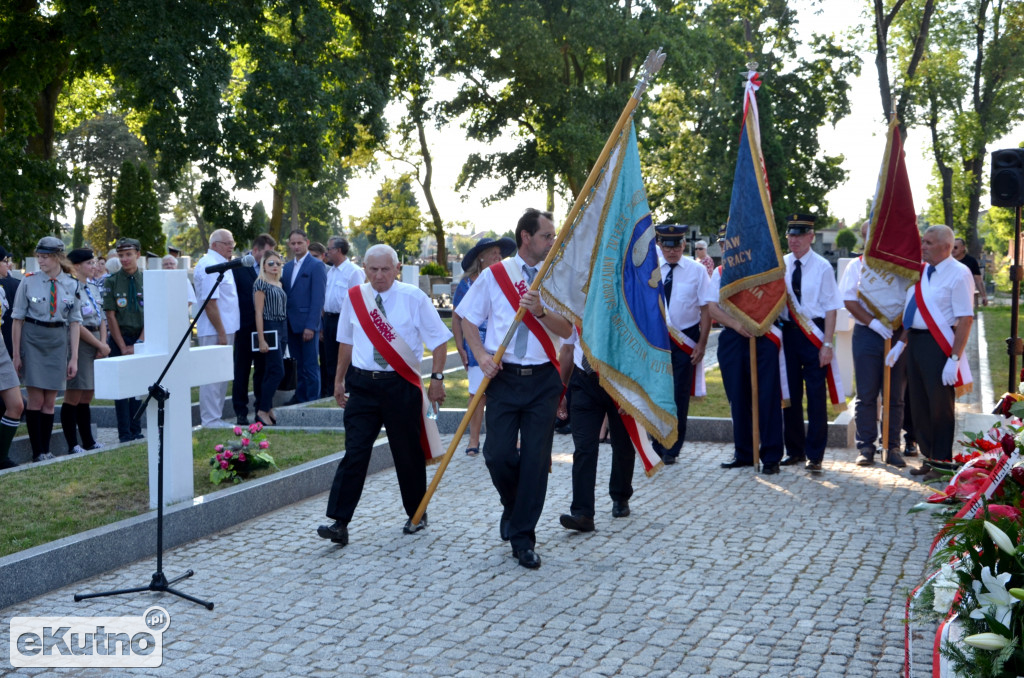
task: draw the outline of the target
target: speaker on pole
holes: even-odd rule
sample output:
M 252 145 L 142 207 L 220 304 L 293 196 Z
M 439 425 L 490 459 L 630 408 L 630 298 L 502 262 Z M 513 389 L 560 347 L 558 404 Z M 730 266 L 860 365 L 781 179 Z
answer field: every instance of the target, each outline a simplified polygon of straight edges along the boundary
M 1001 207 L 1016 207 L 1024 205 L 1024 149 L 1019 148 L 994 151 L 992 155 L 991 192 L 991 205 Z

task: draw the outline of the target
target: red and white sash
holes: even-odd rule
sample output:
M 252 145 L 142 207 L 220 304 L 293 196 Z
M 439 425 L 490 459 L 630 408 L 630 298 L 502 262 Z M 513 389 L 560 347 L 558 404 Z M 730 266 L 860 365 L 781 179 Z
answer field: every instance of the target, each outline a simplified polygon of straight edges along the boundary
M 645 430 L 639 426 L 633 417 L 623 412 L 620 417 L 632 443 L 641 461 L 647 477 L 651 477 L 661 469 L 664 465 L 655 451 Z
M 786 302 L 790 318 L 795 322 L 800 330 L 816 349 L 820 350 L 825 340 L 824 333 L 817 325 L 803 314 L 796 309 L 799 304 L 795 304 L 791 295 Z M 833 350 L 833 357 L 826 371 L 827 385 L 830 400 L 833 405 L 845 403 L 845 394 L 842 384 L 838 360 L 838 353 Z
M 382 355 L 390 366 L 405 380 L 419 389 L 422 394 L 420 441 L 427 464 L 439 462 L 444 452 L 441 443 L 436 421 L 427 417 L 431 405 L 419 373 L 421 362 L 420 356 L 410 348 L 376 306 L 375 295 L 369 282 L 353 287 L 347 292 L 360 325 L 376 350 Z
M 515 312 L 519 310 L 520 300 L 529 289 L 520 269 L 516 264 L 515 258 L 508 258 L 489 267 L 499 287 Z M 553 338 L 551 334 L 531 312 L 525 312 L 522 321 L 541 344 L 546 355 L 556 370 L 560 369 Z
M 954 333 L 952 328 L 944 324 L 938 324 L 929 309 L 926 301 L 930 296 L 930 282 L 924 272 L 924 264 L 921 277 L 914 287 L 914 293 L 918 310 L 926 324 L 931 335 L 947 357 L 952 356 L 952 346 L 954 339 Z M 959 358 L 957 380 L 954 386 L 957 397 L 971 392 L 973 388 L 973 379 L 966 357 L 966 350 Z M 928 285 L 928 294 L 923 288 Z
M 770 329 L 765 335 L 770 341 L 776 345 L 779 355 L 778 359 L 780 379 L 782 408 L 787 408 L 790 404 L 790 393 L 788 385 L 788 377 L 784 355 L 782 330 L 778 326 L 773 324 Z
M 694 366 L 694 374 L 691 383 L 690 396 L 698 398 L 706 396 L 706 387 L 705 372 L 702 360 L 700 363 Z M 669 331 L 671 339 L 675 345 L 685 352 L 688 356 L 692 356 L 694 349 L 698 343 L 684 333 L 680 332 L 669 326 Z

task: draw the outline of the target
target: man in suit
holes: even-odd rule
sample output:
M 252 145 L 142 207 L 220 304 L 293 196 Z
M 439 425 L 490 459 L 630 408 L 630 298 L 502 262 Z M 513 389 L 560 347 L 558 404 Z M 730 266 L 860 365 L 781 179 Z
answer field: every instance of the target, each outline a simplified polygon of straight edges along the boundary
M 234 371 L 232 397 L 232 402 L 237 424 L 248 425 L 249 383 L 250 370 L 253 370 L 253 390 L 258 402 L 264 370 L 264 356 L 258 351 L 252 351 L 251 334 L 256 331 L 253 295 L 253 285 L 258 277 L 263 256 L 266 251 L 275 249 L 277 242 L 268 234 L 264 233 L 257 236 L 250 251 L 256 263 L 253 267 L 242 266 L 232 270 L 238 295 L 240 325 L 234 345 Z
M 296 361 L 297 386 L 293 397 L 288 404 L 297 404 L 318 398 L 320 393 L 320 377 L 318 361 L 319 334 L 326 289 L 326 269 L 323 263 L 309 254 L 309 240 L 304 231 L 296 229 L 289 234 L 288 246 L 295 258 L 285 265 L 282 275 L 282 284 L 287 297 L 288 344 L 291 357 Z

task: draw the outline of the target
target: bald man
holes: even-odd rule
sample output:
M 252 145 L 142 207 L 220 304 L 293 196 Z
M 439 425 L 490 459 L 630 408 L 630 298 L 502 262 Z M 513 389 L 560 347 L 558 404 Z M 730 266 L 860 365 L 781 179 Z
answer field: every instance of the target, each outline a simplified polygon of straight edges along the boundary
M 208 252 L 196 263 L 193 279 L 196 296 L 200 304 L 213 292 L 212 297 L 199 317 L 196 325 L 199 346 L 233 345 L 235 334 L 240 327 L 238 297 L 234 276 L 226 274 L 214 291 L 219 274 L 206 274 L 207 267 L 226 262 L 231 259 L 235 245 L 233 234 L 225 229 L 217 229 L 210 235 Z M 222 425 L 222 416 L 228 381 L 200 386 L 200 406 L 201 422 L 204 427 Z

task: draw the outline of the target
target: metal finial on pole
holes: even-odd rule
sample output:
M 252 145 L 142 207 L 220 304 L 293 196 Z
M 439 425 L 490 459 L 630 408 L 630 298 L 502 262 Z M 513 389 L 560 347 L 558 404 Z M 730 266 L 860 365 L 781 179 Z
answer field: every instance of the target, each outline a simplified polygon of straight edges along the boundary
M 641 69 L 638 81 L 632 96 L 635 99 L 639 99 L 643 94 L 648 86 L 650 81 L 653 77 L 660 69 L 665 62 L 666 56 L 661 47 L 656 50 L 651 50 L 648 55 Z

